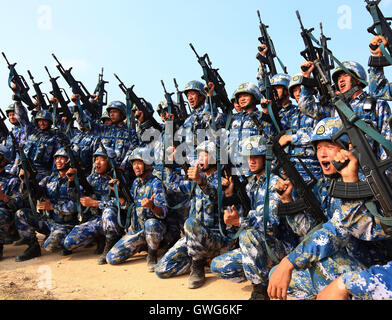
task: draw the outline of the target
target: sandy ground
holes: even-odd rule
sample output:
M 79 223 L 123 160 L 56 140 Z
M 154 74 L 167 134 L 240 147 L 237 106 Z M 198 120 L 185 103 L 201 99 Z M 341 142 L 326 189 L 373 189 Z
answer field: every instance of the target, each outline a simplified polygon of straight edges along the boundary
M 69 256 L 63 257 L 56 253 L 48 253 L 41 249 L 42 256 L 25 262 L 15 262 L 15 257 L 23 252 L 27 246 L 16 247 L 12 245 L 5 245 L 4 250 L 4 256 L 0 264 L 0 300 L 245 300 L 249 299 L 252 289 L 249 282 L 238 284 L 223 280 L 208 272 L 206 284 L 201 288 L 193 290 L 187 288 L 188 275 L 167 279 L 160 279 L 153 273 L 147 272 L 146 263 L 146 253 L 142 253 L 130 259 L 124 264 L 117 266 L 106 265 L 100 266 L 96 262 L 98 256 L 94 254 L 95 247 L 81 249 Z

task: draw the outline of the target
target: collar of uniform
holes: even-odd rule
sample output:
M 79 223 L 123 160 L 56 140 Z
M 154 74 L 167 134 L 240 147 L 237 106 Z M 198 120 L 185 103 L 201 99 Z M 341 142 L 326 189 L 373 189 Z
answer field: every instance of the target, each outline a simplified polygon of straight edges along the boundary
M 145 185 L 148 181 L 152 179 L 153 175 L 151 169 L 144 179 L 142 179 L 138 178 L 139 185 Z
M 363 92 L 355 98 L 350 101 L 350 105 L 351 104 L 355 102 L 364 100 L 367 96 L 367 93 L 365 92 Z

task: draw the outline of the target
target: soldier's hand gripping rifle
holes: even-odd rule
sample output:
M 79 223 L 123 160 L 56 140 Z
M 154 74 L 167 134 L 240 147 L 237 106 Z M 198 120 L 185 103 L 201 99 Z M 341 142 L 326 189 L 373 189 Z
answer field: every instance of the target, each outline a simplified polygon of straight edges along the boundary
M 28 74 L 33 84 L 33 87 L 36 94 L 33 97 L 36 101 L 40 110 L 48 110 L 50 106 L 50 103 L 47 94 L 43 94 L 40 88 L 40 86 L 42 83 L 43 82 L 37 83 L 35 82 L 30 70 L 27 70 Z
M 225 83 L 219 73 L 219 69 L 213 69 L 209 56 L 206 53 L 204 56 L 200 57 L 191 42 L 190 46 L 197 58 L 198 62 L 202 68 L 203 72 L 202 78 L 207 84 L 211 81 L 214 85 L 214 90 L 216 95 L 213 98 L 218 107 L 220 107 L 223 113 L 227 114 L 231 113 L 234 107 L 229 98 L 228 97 L 225 87 Z
M 7 63 L 9 70 L 10 70 L 8 83 L 10 88 L 14 93 L 14 100 L 16 100 L 24 102 L 27 106 L 28 110 L 31 111 L 37 108 L 38 107 L 34 104 L 29 95 L 28 92 L 30 88 L 27 83 L 23 76 L 18 74 L 15 68 L 16 64 L 16 63 L 12 64 L 11 65 L 3 51 L 2 54 Z M 16 87 L 12 87 L 12 82 L 15 86 Z
M 349 137 L 352 147 L 352 151 L 359 160 L 359 164 L 366 178 L 366 181 L 373 194 L 374 199 L 378 201 L 384 213 L 384 217 L 392 217 L 392 188 L 390 179 L 386 172 L 388 168 L 392 168 L 392 147 L 391 143 L 372 127 L 358 117 L 353 111 L 351 107 L 345 101 L 342 95 L 337 95 L 331 82 L 323 68 L 322 64 L 316 61 L 315 66 L 321 76 L 322 83 L 327 89 L 331 98 L 331 102 L 334 106 L 343 124 L 343 128 L 338 133 L 332 137 L 334 141 L 338 141 L 341 137 L 345 135 Z M 377 158 L 367 136 L 376 141 L 384 147 L 388 156 L 385 160 L 381 161 Z M 334 163 L 339 171 L 345 166 L 338 166 Z M 345 198 L 344 194 L 339 196 L 335 194 L 335 196 Z
M 102 116 L 103 108 L 103 107 L 107 105 L 107 96 L 108 98 L 107 92 L 105 89 L 105 85 L 109 83 L 109 82 L 104 80 L 103 77 L 104 68 L 102 68 L 102 70 L 98 78 L 98 82 L 93 94 L 97 98 L 92 100 L 92 103 L 95 104 L 101 117 Z
M 385 49 L 383 42 L 379 45 L 383 55 L 382 57 L 376 57 L 372 56 L 370 57 L 369 66 L 380 67 L 388 66 L 392 64 L 392 32 L 391 25 L 392 17 L 384 17 L 384 16 L 378 5 L 382 1 L 380 0 L 372 1 L 368 0 L 364 0 L 367 4 L 366 8 L 372 16 L 374 23 L 371 27 L 368 28 L 368 32 L 376 36 L 378 35 L 383 36 L 387 41 L 387 45 Z M 371 45 L 370 46 L 372 50 L 376 50 L 378 48 Z M 388 49 L 389 53 L 385 50 Z
M 143 113 L 144 117 L 144 122 L 149 121 L 154 128 L 162 133 L 162 129 L 160 125 L 153 116 L 153 112 L 151 112 L 147 111 L 145 104 L 147 104 L 147 102 L 143 99 L 138 97 L 133 91 L 134 85 L 132 87 L 128 88 L 125 86 L 116 74 L 114 74 L 116 78 L 120 81 L 120 87 L 122 91 L 126 93 L 127 99 L 129 99 L 131 105 L 136 105 L 136 108 Z
M 300 16 L 299 11 L 295 11 L 300 24 L 301 30 L 301 36 L 303 40 L 305 45 L 305 49 L 300 53 L 306 61 L 314 62 L 317 60 L 323 65 L 323 69 L 326 71 L 328 76 L 330 77 L 330 70 L 334 69 L 334 64 L 330 62 L 332 56 L 326 45 L 329 38 L 325 37 L 323 33 L 321 39 L 323 42 L 322 44 L 313 37 L 312 33 L 314 30 L 314 28 L 309 29 L 305 29 Z M 329 94 L 325 87 L 322 83 L 321 76 L 315 67 L 312 73 L 315 81 L 314 86 L 316 86 L 319 91 L 320 95 L 320 101 L 321 105 L 326 106 L 329 104 L 330 99 Z M 315 47 L 312 41 L 314 41 L 322 47 Z M 308 68 L 302 67 L 303 71 L 307 71 Z
M 49 72 L 48 68 L 45 65 L 45 70 L 46 70 L 49 76 L 50 81 L 52 85 L 52 90 L 50 93 L 57 101 L 59 105 L 59 112 L 60 112 L 65 115 L 67 119 L 67 123 L 70 123 L 73 119 L 72 113 L 70 111 L 68 107 L 70 100 L 66 92 L 63 88 L 60 88 L 57 82 L 57 81 L 59 77 L 53 78 Z M 64 93 L 66 98 L 64 98 L 63 93 Z
M 267 31 L 269 27 L 262 22 L 259 9 L 257 11 L 259 22 L 259 28 L 262 36 L 258 39 L 263 46 L 264 44 L 267 48 L 267 52 L 265 57 L 259 53 L 257 54 L 256 59 L 261 63 L 268 67 L 268 74 L 271 78 L 277 74 L 277 69 L 275 64 L 274 59 L 277 58 L 279 62 L 284 73 L 288 75 L 287 69 L 277 55 L 273 42 Z M 261 47 L 259 47 L 259 51 L 263 51 Z
M 278 206 L 278 216 L 294 216 L 303 212 L 311 214 L 314 217 L 316 225 L 327 222 L 327 219 L 322 210 L 320 202 L 312 191 L 313 187 L 317 184 L 317 180 L 307 167 L 305 165 L 300 158 L 298 158 L 299 162 L 310 177 L 310 181 L 306 182 L 296 168 L 290 157 L 285 151 L 283 147 L 279 144 L 279 140 L 282 135 L 282 133 L 273 137 L 270 142 L 272 145 L 272 150 L 275 156 L 277 163 L 276 174 L 282 169 L 287 177 L 293 185 L 293 188 L 299 197 L 299 199 L 291 203 L 280 203 Z M 277 174 L 282 178 L 284 178 L 281 174 Z
M 91 95 L 81 81 L 77 81 L 72 75 L 71 70 L 72 72 L 72 67 L 66 71 L 60 62 L 54 54 L 51 54 L 58 64 L 57 68 L 62 76 L 68 84 L 72 90 L 73 94 L 79 96 L 84 108 L 86 108 L 89 112 L 93 118 L 99 120 L 100 116 L 99 112 L 94 104 L 90 101 Z

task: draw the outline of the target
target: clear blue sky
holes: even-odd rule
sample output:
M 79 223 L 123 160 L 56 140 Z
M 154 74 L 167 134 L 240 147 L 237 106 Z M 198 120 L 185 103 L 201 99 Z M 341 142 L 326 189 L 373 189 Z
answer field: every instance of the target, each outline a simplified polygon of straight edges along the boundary
M 285 0 L 270 1 L 266 0 L 200 0 L 196 1 L 168 0 L 164 1 L 152 0 L 147 1 L 121 0 L 108 1 L 100 0 L 67 1 L 49 0 L 20 0 L 16 2 L 6 1 L 0 13 L 1 29 L 1 51 L 5 52 L 10 62 L 17 62 L 16 70 L 31 84 L 26 71 L 31 70 L 37 82 L 43 80 L 42 90 L 48 92 L 50 86 L 44 66 L 48 66 L 53 76 L 58 74 L 51 52 L 55 54 L 67 67 L 74 66 L 73 75 L 83 82 L 90 91 L 94 90 L 101 67 L 105 67 L 105 80 L 110 82 L 107 86 L 109 101 L 125 99 L 112 73 L 117 73 L 127 86 L 134 84 L 136 93 L 153 103 L 154 107 L 164 98 L 160 80 L 164 80 L 169 91 L 175 91 L 172 80 L 174 76 L 182 88 L 189 80 L 200 79 L 201 70 L 188 44 L 192 42 L 201 55 L 208 52 L 214 66 L 219 68 L 230 96 L 239 84 L 249 81 L 254 83 L 258 64 L 256 58 L 259 33 L 257 13 L 259 8 L 264 23 L 270 26 L 269 30 L 279 56 L 287 66 L 291 76 L 299 72 L 299 66 L 303 60 L 299 53 L 304 48 L 295 9 L 300 11 L 305 27 L 316 27 L 314 35 L 319 36 L 319 23 L 323 22 L 325 34 L 333 38 L 329 45 L 340 60 L 356 60 L 366 67 L 369 55 L 368 43 L 372 37 L 366 30 L 373 22 L 362 0 L 339 0 L 321 1 L 299 0 L 295 1 Z M 1 106 L 3 110 L 11 101 L 11 92 L 7 84 L 8 70 L 4 60 L 0 57 L 0 78 L 3 83 L 0 87 Z M 386 16 L 392 15 L 392 0 L 383 0 L 381 7 Z M 61 79 L 60 84 L 70 93 L 68 85 Z M 391 68 L 387 68 L 387 75 L 392 82 Z M 29 94 L 33 95 L 32 85 Z

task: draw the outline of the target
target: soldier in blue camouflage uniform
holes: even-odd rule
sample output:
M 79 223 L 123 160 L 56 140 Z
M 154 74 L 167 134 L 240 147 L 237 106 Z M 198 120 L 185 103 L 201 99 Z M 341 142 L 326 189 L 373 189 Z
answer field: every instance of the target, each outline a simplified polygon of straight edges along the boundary
M 370 67 L 368 71 L 370 79 L 369 82 L 369 94 L 373 97 L 379 99 L 392 101 L 392 86 L 386 78 L 384 72 L 384 66 L 379 66 L 371 65 L 369 60 L 369 67 Z M 383 41 L 385 47 L 387 44 L 387 40 L 382 36 L 375 36 L 369 44 L 374 45 L 378 48 L 376 49 L 369 48 L 371 52 L 374 57 L 383 57 L 383 54 L 379 46 Z
M 208 102 L 207 95 L 203 83 L 196 81 L 191 81 L 185 85 L 184 93 L 187 98 L 192 111 L 176 134 L 176 138 L 181 142 L 181 150 L 178 150 L 178 156 L 183 150 L 186 154 L 187 162 L 193 166 L 197 159 L 197 155 L 195 151 L 196 147 L 203 141 L 206 139 L 212 140 L 216 133 L 211 131 L 215 124 L 216 127 L 216 131 L 226 127 L 226 115 L 217 111 L 215 114 Z M 209 84 L 210 92 L 211 90 L 211 84 Z M 201 136 L 197 137 L 200 132 Z
M 360 80 L 366 82 L 367 76 L 365 69 L 358 63 L 351 61 L 342 62 L 346 69 L 354 74 L 356 78 L 353 77 L 340 67 L 339 66 L 333 71 L 332 78 L 338 90 L 342 94 L 349 95 L 348 99 L 349 105 L 358 116 L 361 119 L 370 124 L 388 140 L 391 140 L 391 129 L 388 124 L 388 120 L 391 115 L 390 107 L 387 102 L 370 96 L 363 90 L 367 85 Z M 375 154 L 382 160 L 386 157 L 385 151 L 381 146 L 375 145 L 374 150 Z
M 288 146 L 288 152 L 293 159 L 298 171 L 304 179 L 309 179 L 308 175 L 300 163 L 297 158 L 300 158 L 313 175 L 317 177 L 317 178 L 321 176 L 321 172 L 313 148 L 309 146 L 310 136 L 312 131 L 317 123 L 317 120 L 301 112 L 300 111 L 298 106 L 293 104 L 290 99 L 289 88 L 291 77 L 285 74 L 278 74 L 271 78 L 271 86 L 276 90 L 278 104 L 282 105 L 282 109 L 278 111 L 278 118 L 284 131 L 284 135 L 280 138 L 279 142 L 281 146 Z M 271 102 L 265 99 L 261 101 L 262 105 Z M 264 78 L 262 73 L 259 76 L 260 79 Z
M 37 113 L 32 124 L 28 118 L 27 109 L 19 102 L 15 102 L 15 113 L 18 120 L 26 134 L 26 142 L 23 147 L 23 150 L 27 158 L 29 158 L 37 170 L 38 172 L 37 181 L 41 181 L 45 177 L 50 175 L 52 170 L 54 167 L 53 156 L 60 147 L 60 145 L 56 135 L 51 131 L 52 119 L 51 113 L 46 110 L 42 110 Z
M 269 259 L 266 247 L 267 242 L 270 249 L 279 260 L 294 249 L 297 244 L 297 239 L 284 218 L 282 221 L 277 214 L 277 206 L 279 199 L 274 190 L 275 185 L 278 180 L 278 176 L 271 176 L 270 185 L 267 185 L 267 181 L 265 173 L 265 159 L 266 149 L 265 140 L 260 136 L 253 136 L 242 141 L 241 145 L 242 147 L 241 154 L 248 162 L 249 167 L 252 173 L 251 179 L 247 186 L 247 193 L 251 201 L 252 207 L 247 217 L 239 216 L 238 212 L 234 206 L 229 210 L 225 210 L 225 223 L 229 225 L 239 226 L 241 230 L 239 236 L 239 244 L 240 248 L 215 258 L 212 262 L 211 267 L 211 271 L 223 278 L 236 282 L 242 282 L 248 280 L 252 283 L 253 289 L 250 300 L 269 300 L 267 292 L 269 265 Z M 269 190 L 269 220 L 267 224 L 267 229 L 264 233 L 264 206 L 267 187 Z M 230 193 L 226 194 L 226 196 L 230 196 Z M 231 188 L 235 187 L 231 184 Z
M 337 199 L 328 195 L 327 189 L 329 185 L 328 179 L 339 174 L 344 182 L 358 182 L 358 162 L 353 154 L 345 150 L 339 145 L 331 141 L 331 137 L 337 132 L 341 125 L 340 118 L 328 118 L 321 121 L 314 130 L 312 140 L 317 150 L 317 155 L 325 176 L 328 177 L 318 192 L 321 197 L 321 204 L 328 221 L 309 232 L 305 232 L 306 236 L 300 244 L 283 260 L 272 274 L 268 291 L 271 298 L 285 299 L 288 286 L 289 286 L 289 295 L 302 299 L 310 299 L 315 297 L 319 291 L 343 273 L 360 270 L 377 262 L 386 263 L 391 258 L 390 245 L 390 238 L 364 205 L 362 201 Z M 285 182 L 276 188 L 286 192 L 280 197 L 289 203 L 293 200 L 286 196 L 291 193 L 290 182 Z M 350 159 L 349 165 L 338 172 L 332 163 L 333 160 L 342 163 Z M 289 221 L 291 226 L 296 221 Z M 381 241 L 370 242 L 373 240 Z
M 132 164 L 131 157 L 133 150 L 137 147 L 144 147 L 148 146 L 150 149 L 154 149 L 156 143 L 159 142 L 161 135 L 160 131 L 153 127 L 152 121 L 150 119 L 154 115 L 154 110 L 151 103 L 142 99 L 142 102 L 145 108 L 146 114 L 141 110 L 138 109 L 136 105 L 134 105 L 132 111 L 134 112 L 135 118 L 137 121 L 137 127 L 136 134 L 137 142 L 131 145 L 124 158 L 121 164 L 121 169 L 128 170 L 132 172 Z M 163 128 L 163 126 L 160 127 Z
M 108 157 L 115 159 L 116 155 L 114 151 L 108 148 L 104 151 L 100 146 L 94 154 L 94 172 L 86 178 L 93 190 L 93 195 L 87 195 L 82 191 L 83 195 L 80 200 L 81 204 L 90 210 L 83 211 L 82 223 L 75 226 L 65 239 L 64 246 L 66 249 L 71 251 L 89 244 L 99 237 L 105 237 L 105 246 L 103 252 L 98 260 L 98 264 L 106 264 L 106 254 L 118 240 L 122 236 L 122 231 L 118 224 L 117 217 L 117 213 L 115 210 L 117 200 L 112 195 L 111 185 L 113 180 L 109 174 L 111 169 Z
M 169 228 L 173 228 L 177 230 L 178 226 L 182 231 L 183 225 L 188 215 L 189 207 L 189 201 L 188 197 L 177 190 L 165 187 L 170 183 L 170 177 L 174 175 L 182 175 L 182 167 L 174 162 L 174 159 L 169 159 L 170 148 L 176 145 L 173 135 L 178 129 L 185 119 L 180 119 L 180 110 L 178 105 L 174 104 L 171 111 L 171 114 L 168 113 L 168 106 L 166 101 L 162 101 L 158 107 L 158 111 L 164 124 L 163 127 L 163 131 L 160 138 L 156 143 L 153 149 L 155 150 L 154 155 L 153 175 L 154 175 L 163 182 L 167 198 L 167 204 L 169 211 L 168 218 L 170 221 L 168 222 Z
M 24 242 L 29 246 L 24 253 L 16 258 L 16 262 L 25 261 L 41 255 L 41 251 L 36 237 L 35 232 L 49 229 L 50 233 L 44 242 L 43 247 L 50 252 L 62 250 L 62 255 L 67 255 L 71 253 L 62 246 L 65 238 L 72 229 L 78 222 L 75 191 L 74 188 L 69 187 L 67 174 L 70 168 L 69 158 L 65 150 L 61 148 L 56 153 L 54 157 L 57 170 L 50 175 L 44 178 L 39 184 L 40 190 L 33 191 L 43 196 L 35 209 L 45 212 L 39 215 L 30 208 L 21 209 L 17 211 L 17 218 L 16 225 L 19 233 Z M 25 173 L 21 169 L 20 176 Z
M 22 127 L 19 123 L 15 115 L 15 106 L 16 105 L 12 104 L 7 107 L 6 112 L 6 116 L 7 114 L 10 124 L 11 122 L 12 127 L 11 131 L 15 137 L 17 143 L 20 147 L 25 143 L 26 139 L 26 135 Z M 6 140 L 4 145 L 9 149 L 10 153 L 10 163 L 6 166 L 6 170 L 11 173 L 15 175 L 17 174 L 17 169 L 14 163 L 17 157 L 16 150 L 12 140 L 11 136 L 8 136 Z
M 317 300 L 348 300 L 350 297 L 354 300 L 392 300 L 392 261 L 385 265 L 376 265 L 364 270 L 353 272 L 347 272 L 332 282 L 317 295 Z
M 134 209 L 131 214 L 131 224 L 128 233 L 121 238 L 108 253 L 106 257 L 108 263 L 115 265 L 124 262 L 138 252 L 144 251 L 148 251 L 147 262 L 148 271 L 153 272 L 157 259 L 158 249 L 164 244 L 164 240 L 168 238 L 167 219 L 168 210 L 167 206 L 165 190 L 161 180 L 152 174 L 152 167 L 153 159 L 150 155 L 150 149 L 146 147 L 135 149 L 130 158 L 134 172 L 137 178 L 132 184 L 131 191 L 134 201 Z
M 243 164 L 243 159 L 240 154 L 240 142 L 245 138 L 261 134 L 271 135 L 272 131 L 272 127 L 263 117 L 264 113 L 258 110 L 257 107 L 263 97 L 257 86 L 251 83 L 242 83 L 235 93 L 235 99 L 241 108 L 241 112 L 234 115 L 229 128 L 229 154 L 231 163 L 238 171 Z M 260 129 L 264 132 L 259 132 L 259 129 L 254 122 L 257 121 L 262 127 Z M 237 171 L 230 174 L 236 174 L 241 176 L 245 174 L 245 172 L 237 172 Z
M 155 273 L 161 278 L 167 278 L 179 275 L 185 274 L 191 271 L 188 283 L 188 288 L 193 289 L 198 288 L 204 284 L 205 280 L 205 267 L 208 260 L 234 248 L 235 242 L 236 241 L 222 235 L 219 230 L 219 219 L 217 207 L 217 185 L 216 150 L 215 143 L 206 141 L 202 143 L 197 147 L 198 155 L 198 161 L 195 167 L 189 168 L 188 173 L 189 180 L 185 180 L 184 177 L 174 176 L 175 182 L 167 186 L 169 188 L 175 188 L 189 196 L 191 202 L 190 205 L 189 216 L 184 225 L 184 235 L 161 259 L 158 263 L 155 269 Z
M 8 244 L 7 238 L 9 237 L 10 233 L 10 228 L 14 223 L 16 210 L 23 205 L 23 201 L 18 194 L 20 182 L 18 178 L 8 173 L 5 169 L 6 165 L 10 162 L 9 155 L 9 151 L 5 146 L 0 146 L 0 260 L 2 259 L 3 253 L 3 248 L 4 244 Z
M 102 124 L 96 119 L 92 124 L 92 128 L 90 134 L 99 137 L 106 148 L 114 150 L 116 157 L 115 161 L 117 166 L 120 166 L 126 155 L 129 149 L 134 149 L 137 145 L 135 130 L 128 128 L 124 121 L 126 118 L 126 108 L 125 104 L 119 101 L 113 101 L 106 108 L 112 123 L 111 125 Z

